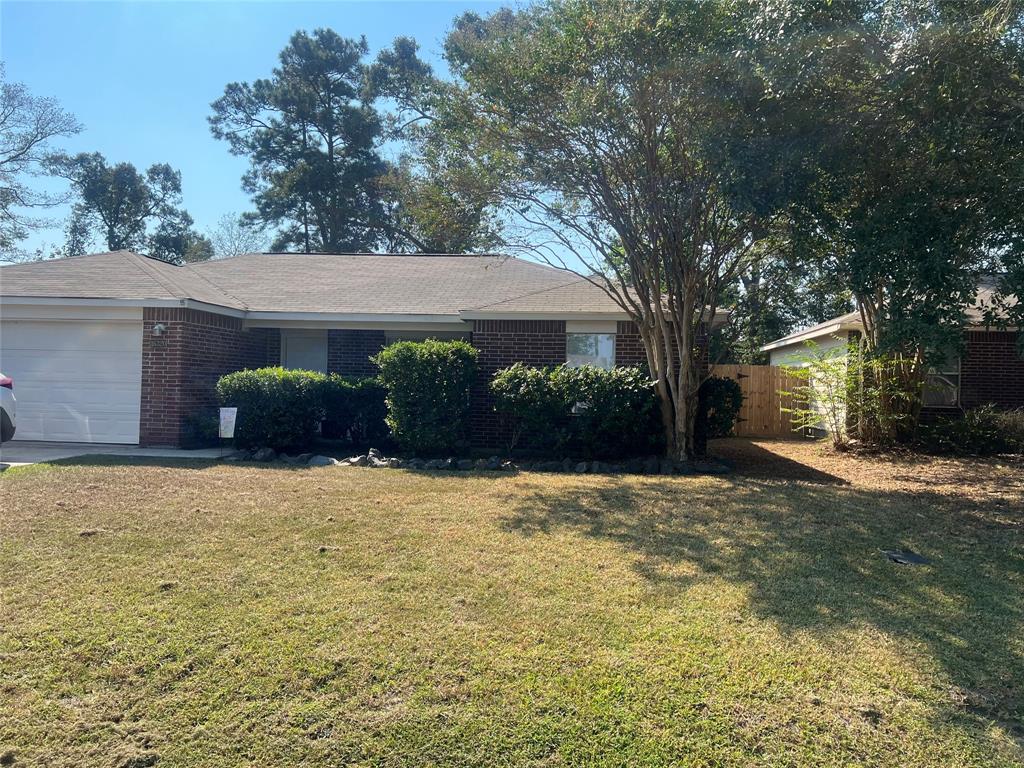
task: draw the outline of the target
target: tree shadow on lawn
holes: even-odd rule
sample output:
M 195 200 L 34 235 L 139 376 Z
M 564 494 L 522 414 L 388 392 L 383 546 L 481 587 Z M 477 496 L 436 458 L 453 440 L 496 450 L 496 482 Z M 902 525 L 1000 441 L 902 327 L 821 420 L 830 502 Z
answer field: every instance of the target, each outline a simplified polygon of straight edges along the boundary
M 744 586 L 754 615 L 775 622 L 783 631 L 811 633 L 827 644 L 836 629 L 872 626 L 905 644 L 925 647 L 959 690 L 952 693 L 967 711 L 980 719 L 1000 722 L 1024 750 L 1024 661 L 1018 653 L 1024 622 L 1024 508 L 1011 509 L 938 494 L 869 491 L 835 483 L 731 478 L 699 484 L 689 479 L 646 479 L 633 483 L 610 477 L 604 485 L 584 484 L 557 492 L 538 490 L 511 498 L 516 511 L 503 521 L 508 529 L 530 537 L 563 528 L 615 543 L 635 556 L 634 569 L 644 578 L 666 590 L 680 592 L 706 574 Z M 902 566 L 889 562 L 879 550 L 908 547 L 930 559 L 930 566 Z

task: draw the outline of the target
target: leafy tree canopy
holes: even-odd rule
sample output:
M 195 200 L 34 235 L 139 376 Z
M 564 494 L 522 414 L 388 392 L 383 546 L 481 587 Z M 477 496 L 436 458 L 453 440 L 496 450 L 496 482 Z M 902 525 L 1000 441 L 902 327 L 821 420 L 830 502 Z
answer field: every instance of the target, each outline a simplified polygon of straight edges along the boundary
M 54 99 L 33 96 L 23 84 L 7 82 L 3 65 L 0 63 L 0 255 L 6 257 L 17 256 L 17 243 L 27 236 L 29 230 L 49 223 L 32 213 L 63 202 L 64 197 L 35 189 L 30 183 L 31 179 L 46 175 L 47 162 L 53 153 L 51 142 L 58 137 L 65 137 L 78 133 L 82 128 L 72 115 L 63 110 Z
M 110 250 L 126 249 L 149 252 L 155 257 L 174 262 L 198 259 L 205 249 L 200 236 L 192 230 L 193 219 L 181 206 L 181 174 L 166 164 L 155 164 L 142 173 L 127 161 L 110 165 L 101 153 L 84 153 L 73 156 L 61 155 L 50 159 L 49 166 L 54 173 L 69 180 L 77 198 L 68 227 L 67 255 L 75 255 L 85 252 L 95 236 Z

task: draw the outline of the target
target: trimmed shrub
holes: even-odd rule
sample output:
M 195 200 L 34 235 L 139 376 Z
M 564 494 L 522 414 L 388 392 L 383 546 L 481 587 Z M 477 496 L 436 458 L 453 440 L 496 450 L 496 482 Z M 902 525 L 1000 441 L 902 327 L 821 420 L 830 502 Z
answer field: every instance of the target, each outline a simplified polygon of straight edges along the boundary
M 320 384 L 319 390 L 324 413 L 321 434 L 325 439 L 346 440 L 357 446 L 368 446 L 382 442 L 390 436 L 385 420 L 386 415 L 385 390 L 375 378 L 347 378 L 337 374 L 329 374 Z
M 569 447 L 585 458 L 603 459 L 644 455 L 661 452 L 664 446 L 656 392 L 648 374 L 640 368 L 622 367 L 606 370 L 591 366 L 573 367 L 561 366 L 552 370 L 550 378 L 557 396 L 569 409 L 571 414 Z
M 987 455 L 1005 453 L 1024 452 L 1024 410 L 1001 411 L 992 405 L 984 405 L 951 417 L 946 417 L 934 424 L 922 426 L 920 430 L 920 442 L 925 450 L 936 453 L 958 455 Z
M 315 372 L 273 367 L 236 372 L 223 376 L 215 388 L 221 406 L 238 407 L 235 431 L 235 444 L 243 448 L 270 447 L 279 451 L 304 447 L 315 437 L 324 414 L 320 391 L 326 375 Z
M 697 414 L 695 420 L 695 441 L 698 448 L 703 452 L 709 439 L 725 437 L 730 435 L 737 419 L 743 400 L 741 385 L 733 379 L 712 376 L 703 382 L 699 390 Z
M 509 449 L 515 448 L 524 439 L 531 448 L 540 453 L 556 453 L 570 440 L 571 404 L 567 404 L 552 384 L 550 368 L 531 367 L 519 362 L 495 373 L 489 387 L 495 398 L 495 409 L 506 421 L 511 431 Z
M 587 458 L 610 458 L 642 455 L 663 450 L 663 437 L 659 422 L 656 394 L 648 376 L 640 368 L 617 368 L 609 371 L 589 366 L 580 367 L 532 368 L 518 363 L 497 373 L 491 383 L 491 390 L 495 397 L 495 408 L 512 424 L 513 448 L 521 438 L 526 447 L 536 453 L 560 455 L 567 452 Z
M 371 359 L 380 369 L 379 379 L 386 389 L 387 423 L 398 443 L 407 450 L 426 455 L 446 453 L 466 444 L 471 400 L 471 389 L 477 373 L 477 350 L 465 341 L 426 340 L 422 342 L 401 341 L 387 347 Z

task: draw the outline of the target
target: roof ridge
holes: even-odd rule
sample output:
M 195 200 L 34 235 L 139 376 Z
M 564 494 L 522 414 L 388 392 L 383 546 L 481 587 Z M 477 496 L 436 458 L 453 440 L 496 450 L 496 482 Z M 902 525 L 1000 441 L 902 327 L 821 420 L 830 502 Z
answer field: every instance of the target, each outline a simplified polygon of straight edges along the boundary
M 185 264 L 181 266 L 188 268 L 189 273 L 195 276 L 203 281 L 225 296 L 237 302 L 242 309 L 248 310 L 248 304 L 238 296 L 232 293 L 203 274 L 200 270 L 196 269 L 194 264 Z M 214 259 L 208 259 L 207 262 Z
M 253 252 L 241 254 L 227 258 L 238 258 L 246 256 L 325 256 L 329 257 L 342 256 L 365 257 L 438 258 L 446 257 L 455 258 L 516 258 L 505 254 L 489 253 L 476 254 L 472 253 L 410 253 L 388 252 L 296 252 L 279 251 L 266 251 L 262 252 Z M 222 261 L 227 259 L 217 259 Z
M 115 252 L 133 256 L 139 260 L 135 263 L 148 274 L 175 298 L 190 298 L 186 296 L 175 295 L 178 293 L 187 293 L 166 279 L 157 270 L 143 260 L 148 259 L 173 266 L 166 262 L 131 251 L 127 250 L 120 250 Z

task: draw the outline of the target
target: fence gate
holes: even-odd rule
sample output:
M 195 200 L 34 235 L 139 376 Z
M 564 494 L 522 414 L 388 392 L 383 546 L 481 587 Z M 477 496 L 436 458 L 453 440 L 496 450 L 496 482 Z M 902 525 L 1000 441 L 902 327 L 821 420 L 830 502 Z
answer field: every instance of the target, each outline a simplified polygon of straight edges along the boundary
M 792 397 L 779 395 L 781 390 L 791 391 L 800 384 L 799 380 L 778 366 L 760 365 L 711 365 L 710 370 L 711 375 L 736 380 L 740 384 L 744 399 L 734 431 L 737 436 L 766 436 L 789 437 L 795 436 L 789 414 L 781 409 L 791 406 Z

